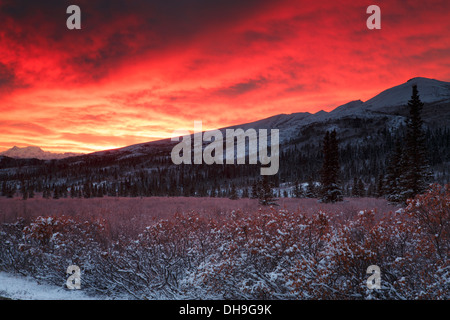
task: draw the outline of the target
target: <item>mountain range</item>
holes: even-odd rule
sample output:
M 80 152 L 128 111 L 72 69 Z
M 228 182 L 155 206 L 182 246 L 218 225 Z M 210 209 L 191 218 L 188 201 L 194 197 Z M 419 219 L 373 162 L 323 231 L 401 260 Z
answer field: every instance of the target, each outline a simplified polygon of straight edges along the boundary
M 405 131 L 405 124 L 409 111 L 407 105 L 412 93 L 412 86 L 416 84 L 423 104 L 422 116 L 428 149 L 428 160 L 436 182 L 445 183 L 450 182 L 450 83 L 421 77 L 417 77 L 380 93 L 367 101 L 355 100 L 340 106 L 329 112 L 281 114 L 253 122 L 220 129 L 278 129 L 280 138 L 280 169 L 278 174 L 271 178 L 276 186 L 308 181 L 318 180 L 322 156 L 321 144 L 326 131 L 336 130 L 339 142 L 341 173 L 341 179 L 344 189 L 352 184 L 355 178 L 361 179 L 368 190 L 385 174 L 389 159 L 395 148 L 396 141 L 401 141 Z M 13 159 L 6 154 L 0 157 L 0 181 L 9 185 L 32 184 L 37 191 L 58 186 L 65 188 L 80 190 L 102 187 L 105 194 L 136 195 L 205 195 L 218 194 L 229 189 L 232 184 L 240 188 L 250 187 L 259 176 L 259 167 L 255 165 L 174 165 L 169 155 L 176 142 L 167 139 L 108 150 L 51 160 L 21 159 Z
M 365 102 L 358 100 L 352 101 L 340 106 L 329 112 L 322 110 L 316 113 L 303 112 L 290 114 L 280 114 L 264 119 L 253 122 L 218 129 L 224 132 L 227 129 L 234 129 L 241 128 L 245 130 L 250 128 L 257 129 L 280 129 L 280 144 L 285 143 L 295 136 L 302 129 L 315 123 L 319 125 L 330 123 L 329 130 L 338 128 L 331 124 L 337 120 L 346 118 L 363 119 L 385 118 L 387 127 L 396 128 L 403 122 L 408 111 L 404 108 L 411 96 L 411 89 L 414 84 L 418 86 L 421 101 L 426 104 L 423 113 L 425 123 L 429 126 L 445 126 L 450 124 L 450 82 L 442 81 L 420 77 L 409 79 L 406 83 L 387 89 Z M 59 159 L 85 155 L 78 153 L 55 153 L 44 151 L 40 148 L 32 146 L 21 148 L 16 146 L 4 152 L 0 152 L 0 156 L 23 159 L 28 158 L 34 158 L 42 160 Z M 173 145 L 168 138 L 161 140 L 137 144 L 121 148 L 95 152 L 87 155 L 99 156 L 115 154 L 119 155 L 138 156 L 162 147 L 168 144 Z
M 285 146 L 293 139 L 297 138 L 299 134 L 309 128 L 322 128 L 321 132 L 334 129 L 342 132 L 341 141 L 352 142 L 345 139 L 353 137 L 340 122 L 351 119 L 370 120 L 382 120 L 384 126 L 392 130 L 403 124 L 408 112 L 406 105 L 411 96 L 413 84 L 418 86 L 421 101 L 425 103 L 423 117 L 425 124 L 429 127 L 447 127 L 450 123 L 450 82 L 446 82 L 422 77 L 417 77 L 409 80 L 405 83 L 388 89 L 365 102 L 358 100 L 352 101 L 340 106 L 329 112 L 323 110 L 313 114 L 306 112 L 287 114 L 280 114 L 253 122 L 218 129 L 224 133 L 226 129 L 234 129 L 241 128 L 245 130 L 250 128 L 257 129 L 279 129 L 280 139 L 280 144 Z M 173 145 L 169 138 L 157 141 L 138 144 L 117 149 L 96 152 L 91 154 L 97 156 L 115 154 L 119 157 L 139 156 L 166 147 Z M 319 141 L 310 136 L 307 143 Z M 322 139 L 321 134 L 316 137 Z
M 42 160 L 61 159 L 81 155 L 80 153 L 54 153 L 42 150 L 40 147 L 35 146 L 19 147 L 15 146 L 5 151 L 0 152 L 0 156 L 4 156 L 12 158 L 23 159 L 33 158 Z

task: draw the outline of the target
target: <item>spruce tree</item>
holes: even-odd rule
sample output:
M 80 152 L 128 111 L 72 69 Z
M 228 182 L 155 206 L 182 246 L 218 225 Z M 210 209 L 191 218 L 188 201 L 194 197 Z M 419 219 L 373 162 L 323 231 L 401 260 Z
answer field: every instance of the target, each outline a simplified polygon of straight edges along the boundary
M 72 185 L 70 190 L 70 194 L 71 198 L 76 198 L 77 194 L 76 189 L 74 185 Z
M 28 191 L 28 198 L 34 198 L 35 195 L 33 186 L 29 186 Z
M 259 199 L 260 192 L 260 188 L 261 184 L 260 184 L 259 180 L 254 180 L 254 181 L 251 187 L 251 198 L 254 199 Z
M 51 193 L 49 187 L 50 186 L 46 186 L 43 191 L 43 198 L 45 199 L 49 199 L 51 195 Z
M 421 112 L 424 104 L 421 102 L 416 84 L 415 84 L 412 88 L 412 96 L 408 103 L 409 113 L 406 123 L 406 135 L 403 142 L 397 141 L 395 151 L 391 157 L 387 170 L 386 176 L 384 180 L 384 193 L 389 201 L 396 202 L 405 202 L 407 199 L 412 198 L 416 195 L 422 193 L 426 190 L 429 177 L 429 169 L 426 155 L 425 134 L 423 128 L 423 122 L 421 116 Z
M 358 181 L 358 189 L 359 195 L 357 196 L 361 197 L 365 197 L 366 195 L 366 191 L 364 183 L 360 178 Z
M 395 145 L 395 149 L 389 158 L 386 175 L 383 182 L 383 193 L 389 201 L 394 202 L 401 202 L 401 190 L 402 186 L 401 179 L 404 170 L 403 163 L 403 152 L 402 143 L 399 139 Z
M 229 199 L 234 200 L 240 199 L 239 198 L 239 197 L 237 193 L 236 187 L 234 183 L 232 183 L 230 191 Z
M 304 197 L 304 194 L 302 186 L 298 181 L 296 181 L 294 187 L 293 192 L 293 196 L 296 198 L 300 198 Z
M 84 184 L 83 191 L 84 198 L 91 198 L 92 194 L 91 184 L 88 182 L 87 182 Z
M 360 192 L 358 182 L 358 180 L 356 176 L 353 178 L 352 195 L 354 197 L 358 197 L 360 196 Z
M 60 197 L 60 192 L 59 187 L 55 185 L 54 187 L 53 198 L 54 199 L 59 199 Z
M 308 179 L 306 191 L 306 195 L 304 195 L 308 198 L 315 198 L 317 197 L 317 193 L 315 183 L 314 185 L 313 177 L 311 176 L 309 176 Z
M 249 198 L 249 192 L 247 187 L 244 187 L 243 190 L 242 194 L 242 198 Z
M 28 191 L 25 185 L 23 185 L 21 190 L 22 194 L 22 198 L 23 200 L 27 200 L 28 198 Z
M 376 184 L 375 197 L 378 198 L 382 197 L 384 194 L 383 188 L 384 190 L 383 181 L 383 176 L 380 174 L 377 181 L 376 180 Z
M 335 129 L 331 133 L 327 131 L 324 138 L 323 145 L 323 163 L 321 171 L 321 179 L 320 202 L 333 202 L 343 201 L 343 196 L 342 191 L 338 181 L 340 168 L 339 163 L 339 155 L 338 144 Z
M 258 185 L 258 195 L 259 203 L 262 205 L 279 205 L 275 202 L 279 199 L 275 199 L 273 194 L 272 183 L 269 181 L 267 176 L 264 176 L 262 180 L 259 180 Z
M 374 196 L 376 192 L 376 188 L 373 182 L 370 182 L 370 183 L 367 189 L 366 196 L 368 197 L 372 197 Z
M 426 154 L 425 135 L 423 128 L 423 121 L 421 117 L 421 112 L 424 105 L 420 99 L 417 87 L 415 84 L 412 88 L 412 96 L 408 103 L 409 115 L 406 125 L 406 132 L 404 156 L 404 171 L 401 178 L 402 187 L 400 198 L 404 201 L 409 198 L 412 198 L 416 195 L 424 192 L 427 187 L 427 183 L 429 179 L 428 166 Z

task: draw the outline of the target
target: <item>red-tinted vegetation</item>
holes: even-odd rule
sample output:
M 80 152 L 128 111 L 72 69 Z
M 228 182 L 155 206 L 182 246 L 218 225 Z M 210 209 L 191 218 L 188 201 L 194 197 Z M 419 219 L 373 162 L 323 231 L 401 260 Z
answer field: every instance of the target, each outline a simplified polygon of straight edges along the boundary
M 223 213 L 181 210 L 173 216 L 158 216 L 148 227 L 134 226 L 130 230 L 142 229 L 138 235 L 118 232 L 119 224 L 111 224 L 107 216 L 60 216 L 20 219 L 14 223 L 3 223 L 0 235 L 0 270 L 25 274 L 60 285 L 65 283 L 67 265 L 76 264 L 82 269 L 82 287 L 89 292 L 114 297 L 150 298 L 235 299 L 450 299 L 450 268 L 449 264 L 450 246 L 450 188 L 434 185 L 428 192 L 409 201 L 406 208 L 390 212 L 365 209 L 351 210 L 344 204 L 316 207 L 314 212 L 290 207 L 246 210 L 232 210 L 215 208 Z M 375 264 L 381 269 L 381 289 L 372 290 L 367 287 L 367 267 Z M 133 219 L 127 219 L 127 225 L 133 224 Z

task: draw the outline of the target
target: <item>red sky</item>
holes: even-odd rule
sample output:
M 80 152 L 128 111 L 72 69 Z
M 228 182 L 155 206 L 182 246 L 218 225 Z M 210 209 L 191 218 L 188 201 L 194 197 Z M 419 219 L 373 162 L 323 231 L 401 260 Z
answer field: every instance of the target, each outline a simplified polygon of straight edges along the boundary
M 351 100 L 367 100 L 383 90 L 418 76 L 450 81 L 450 1 L 353 1 L 241 0 L 77 1 L 0 0 L 0 151 L 16 146 L 37 145 L 50 152 L 89 152 L 119 147 L 169 137 L 175 129 L 193 129 L 193 120 L 203 120 L 203 129 L 211 129 L 253 121 L 281 113 L 328 111 Z M 67 30 L 66 25 L 66 7 L 75 3 L 81 7 L 82 30 Z M 366 8 L 373 3 L 381 7 L 381 30 L 368 30 Z

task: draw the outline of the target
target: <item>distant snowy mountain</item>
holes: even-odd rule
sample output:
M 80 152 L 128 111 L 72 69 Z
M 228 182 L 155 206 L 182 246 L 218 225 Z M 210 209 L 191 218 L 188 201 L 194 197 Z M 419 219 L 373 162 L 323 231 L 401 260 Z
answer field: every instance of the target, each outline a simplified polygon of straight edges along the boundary
M 279 129 L 280 144 L 286 146 L 292 141 L 303 140 L 299 143 L 317 143 L 326 130 L 335 129 L 340 132 L 341 141 L 355 142 L 355 139 L 364 139 L 366 135 L 356 135 L 349 129 L 354 124 L 350 123 L 356 119 L 377 123 L 366 129 L 375 132 L 385 127 L 391 130 L 399 127 L 404 121 L 408 112 L 404 107 L 411 97 L 413 84 L 418 86 L 420 98 L 425 104 L 423 112 L 423 117 L 425 124 L 437 127 L 446 127 L 450 122 L 450 82 L 442 81 L 420 77 L 416 77 L 400 85 L 385 90 L 367 101 L 355 100 L 340 106 L 329 112 L 322 110 L 313 114 L 308 112 L 303 112 L 288 114 L 280 114 L 253 122 L 228 127 L 219 129 L 225 138 L 225 130 L 241 128 L 245 130 L 250 128 L 257 129 Z M 86 155 L 88 157 L 106 157 L 121 159 L 139 157 L 151 154 L 167 155 L 175 143 L 168 139 L 131 145 L 123 148 L 100 151 Z M 60 159 L 79 155 L 77 154 L 56 154 L 44 151 L 37 147 L 19 148 L 15 147 L 0 154 L 10 157 L 17 158 Z
M 417 77 L 409 80 L 405 83 L 386 90 L 365 102 L 363 108 L 367 110 L 378 111 L 383 110 L 387 107 L 406 105 L 411 96 L 411 88 L 413 85 L 417 85 L 419 91 L 420 99 L 425 103 L 432 103 L 450 100 L 450 83 L 421 77 Z
M 373 120 L 389 128 L 396 128 L 403 123 L 408 111 L 404 107 L 411 97 L 413 85 L 417 85 L 421 101 L 425 103 L 425 107 L 423 111 L 423 116 L 425 123 L 441 126 L 446 126 L 450 121 L 450 82 L 446 82 L 422 77 L 416 77 L 400 85 L 393 87 L 382 92 L 367 101 L 355 100 L 340 106 L 329 112 L 322 110 L 313 114 L 308 112 L 303 112 L 288 114 L 280 114 L 253 122 L 218 129 L 225 135 L 225 129 L 235 129 L 240 128 L 244 130 L 251 128 L 256 129 L 279 129 L 280 144 L 284 145 L 293 139 L 297 139 L 300 131 L 304 130 L 311 132 L 315 130 L 318 139 L 325 130 L 337 129 L 339 131 L 347 131 L 348 119 L 357 119 Z M 111 156 L 116 155 L 120 157 L 131 157 L 140 156 L 151 153 L 167 151 L 173 143 L 168 139 L 132 145 L 122 148 L 91 153 L 92 155 L 101 156 L 107 155 Z M 309 140 L 304 142 L 316 142 L 314 136 L 309 136 Z M 341 134 L 341 138 L 345 140 L 346 136 Z M 354 139 L 353 135 L 348 137 Z M 371 128 L 375 130 L 380 128 Z
M 410 99 L 412 94 L 412 86 L 417 85 L 421 101 L 425 103 L 425 107 L 423 111 L 423 118 L 426 123 L 440 122 L 442 124 L 450 123 L 450 82 L 446 82 L 420 77 L 416 77 L 402 84 L 386 90 L 365 102 L 358 100 L 352 101 L 340 106 L 329 112 L 322 110 L 314 114 L 307 113 L 281 114 L 254 122 L 231 127 L 229 128 L 252 128 L 256 129 L 265 128 L 272 128 L 280 130 L 280 143 L 286 142 L 297 134 L 303 128 L 318 124 L 323 127 L 329 124 L 327 129 L 336 129 L 346 124 L 341 120 L 358 118 L 361 119 L 385 119 L 385 123 L 387 127 L 397 127 L 404 119 L 408 111 L 404 107 Z
M 373 192 L 376 180 L 387 172 L 386 164 L 395 150 L 396 142 L 403 138 L 409 110 L 406 105 L 412 94 L 412 86 L 417 84 L 420 97 L 424 103 L 422 117 L 427 134 L 430 166 L 435 181 L 445 185 L 450 181 L 449 167 L 450 149 L 450 83 L 426 78 L 414 78 L 405 83 L 383 91 L 367 101 L 355 100 L 342 105 L 329 112 L 280 114 L 253 122 L 220 129 L 224 138 L 226 129 L 269 129 L 278 129 L 280 141 L 279 173 L 273 178 L 285 192 L 295 180 L 304 183 L 312 179 L 317 179 L 321 164 L 323 137 L 328 130 L 336 130 L 339 141 L 341 178 L 345 190 L 350 190 L 355 176 L 362 179 Z M 261 177 L 258 166 L 236 166 L 214 165 L 176 166 L 171 159 L 171 151 L 178 142 L 165 139 L 67 158 L 70 154 L 58 155 L 65 158 L 54 161 L 45 161 L 33 159 L 13 159 L 0 155 L 0 178 L 7 182 L 6 194 L 12 190 L 7 187 L 20 185 L 18 178 L 30 181 L 36 189 L 42 188 L 41 181 L 46 181 L 47 188 L 74 186 L 81 191 L 88 181 L 92 184 L 88 191 L 101 185 L 108 194 L 124 196 L 152 195 L 163 196 L 184 196 L 216 194 L 230 187 L 231 181 L 239 188 L 250 188 L 253 180 Z M 39 148 L 15 148 L 2 154 L 11 157 L 36 158 L 56 158 L 55 154 L 47 153 Z M 248 143 L 241 140 L 248 155 Z M 203 147 L 207 146 L 211 142 L 204 142 Z
M 81 155 L 77 153 L 54 153 L 42 150 L 40 147 L 32 146 L 24 147 L 22 148 L 15 146 L 14 147 L 5 151 L 0 153 L 0 156 L 6 156 L 11 158 L 28 159 L 34 158 L 42 160 L 61 159 Z

